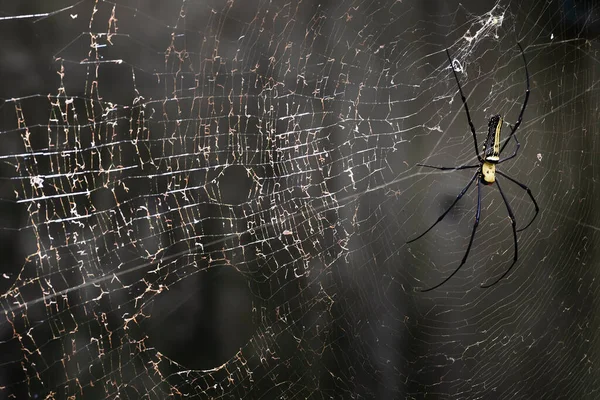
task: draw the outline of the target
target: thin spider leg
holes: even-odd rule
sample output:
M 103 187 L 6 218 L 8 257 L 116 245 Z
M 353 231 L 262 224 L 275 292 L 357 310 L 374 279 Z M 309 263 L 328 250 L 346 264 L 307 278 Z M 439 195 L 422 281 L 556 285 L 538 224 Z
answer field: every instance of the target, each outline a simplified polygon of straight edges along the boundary
M 511 221 L 513 233 L 514 243 L 514 247 L 515 249 L 513 262 L 509 268 L 498 278 L 490 284 L 481 284 L 481 288 L 488 288 L 494 285 L 504 278 L 510 271 L 516 263 L 518 259 L 518 245 L 517 238 L 516 221 L 512 210 L 505 195 L 502 190 L 498 180 L 496 177 L 496 183 L 505 204 Z
M 473 176 L 469 182 L 458 195 L 457 197 L 448 209 L 438 218 L 436 222 L 420 235 L 415 238 L 408 241 L 405 243 L 410 243 L 415 241 L 422 237 L 437 225 L 449 212 L 463 196 L 469 188 L 478 175 L 477 171 Z
M 441 170 L 461 170 L 465 169 L 476 168 L 480 166 L 478 165 L 468 165 L 456 167 L 451 167 L 435 166 L 424 164 L 416 164 L 419 166 L 431 168 Z
M 482 159 L 479 153 L 479 149 L 477 141 L 476 132 L 473 122 L 472 122 L 468 106 L 461 86 L 456 72 L 448 49 L 446 49 L 446 53 L 450 63 L 451 68 L 453 72 L 461 97 L 466 113 L 471 132 L 472 132 L 474 143 L 475 148 L 475 152 L 479 161 L 482 162 Z
M 508 179 L 519 186 L 526 191 L 533 203 L 535 207 L 535 214 L 534 216 L 528 224 L 523 228 L 518 229 L 517 232 L 520 232 L 528 228 L 533 222 L 537 216 L 539 212 L 539 207 L 530 189 L 525 185 L 521 183 L 507 175 L 497 170 L 496 169 L 496 173 Z
M 512 137 L 522 122 L 522 118 L 527 104 L 530 93 L 530 82 L 528 70 L 527 63 L 523 49 L 520 43 L 517 44 L 521 52 L 525 67 L 527 87 L 524 102 L 517 121 L 511 131 L 509 138 Z M 509 141 L 508 139 L 500 149 L 500 154 L 504 149 Z
M 447 278 L 437 285 L 428 289 L 422 290 L 420 292 L 427 292 L 435 289 L 439 287 L 445 283 L 455 275 L 465 263 L 469 254 L 476 232 L 479 223 L 481 210 L 481 195 L 480 191 L 481 181 L 479 178 L 477 181 L 477 209 L 471 237 L 466 251 L 460 265 L 450 274 Z
M 496 163 L 498 164 L 502 163 L 516 157 L 517 154 L 520 147 L 520 144 L 516 136 L 516 134 L 515 133 L 512 137 L 516 142 L 516 147 L 514 153 L 510 156 L 500 160 Z

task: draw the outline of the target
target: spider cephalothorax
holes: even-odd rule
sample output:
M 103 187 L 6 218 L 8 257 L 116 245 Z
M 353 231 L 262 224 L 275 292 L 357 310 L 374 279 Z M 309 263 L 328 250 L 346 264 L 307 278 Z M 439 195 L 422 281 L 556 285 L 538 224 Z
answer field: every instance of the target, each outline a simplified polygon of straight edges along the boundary
M 422 237 L 441 221 L 463 196 L 475 180 L 477 180 L 477 208 L 474 225 L 468 246 L 460 265 L 441 283 L 424 291 L 432 290 L 442 285 L 458 272 L 465 263 L 469 254 L 479 222 L 481 210 L 481 184 L 488 185 L 496 184 L 506 206 L 512 225 L 515 252 L 512 264 L 502 275 L 490 284 L 482 284 L 482 287 L 489 287 L 497 283 L 508 274 L 517 261 L 518 255 L 517 233 L 529 227 L 540 211 L 536 201 L 528 187 L 503 173 L 496 170 L 496 165 L 516 157 L 520 146 L 515 133 L 521 123 L 530 93 L 530 85 L 526 59 L 522 47 L 518 44 L 525 65 L 526 81 L 527 87 L 525 97 L 517 122 L 512 127 L 508 138 L 504 144 L 500 146 L 501 132 L 503 120 L 499 114 L 491 117 L 488 123 L 488 133 L 482 148 L 482 156 L 478 153 L 477 135 L 470 115 L 468 106 L 448 50 L 446 51 L 459 91 L 467 117 L 468 123 L 473 137 L 476 155 L 479 163 L 474 165 L 467 165 L 455 167 L 440 167 L 422 164 L 418 165 L 441 170 L 458 170 L 478 168 L 467 185 L 463 189 L 448 209 L 439 217 L 435 223 L 419 236 L 406 242 L 410 243 Z M 525 227 L 517 230 L 515 217 L 498 181 L 497 175 L 502 176 L 520 187 L 527 192 L 535 207 L 535 215 Z M 515 139 L 516 145 L 514 153 L 508 157 L 500 159 L 501 153 L 511 139 Z

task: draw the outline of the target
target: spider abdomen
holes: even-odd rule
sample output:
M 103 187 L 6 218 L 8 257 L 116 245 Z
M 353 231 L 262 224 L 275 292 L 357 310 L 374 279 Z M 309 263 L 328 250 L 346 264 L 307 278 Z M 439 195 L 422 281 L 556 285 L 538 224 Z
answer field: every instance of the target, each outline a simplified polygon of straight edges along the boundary
M 483 145 L 483 159 L 488 162 L 492 163 L 496 163 L 499 161 L 500 145 L 500 139 L 503 120 L 500 115 L 495 115 L 490 118 L 488 125 L 488 132 L 487 136 Z

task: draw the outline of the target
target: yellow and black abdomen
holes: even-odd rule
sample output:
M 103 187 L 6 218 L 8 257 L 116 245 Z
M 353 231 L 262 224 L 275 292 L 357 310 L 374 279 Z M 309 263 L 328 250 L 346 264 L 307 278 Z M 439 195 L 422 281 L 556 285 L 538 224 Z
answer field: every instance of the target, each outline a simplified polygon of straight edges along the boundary
M 490 163 L 496 163 L 499 161 L 500 145 L 501 132 L 503 120 L 500 115 L 495 115 L 490 118 L 488 125 L 488 133 L 485 141 L 483 145 L 484 160 Z
M 483 162 L 481 166 L 481 177 L 484 183 L 490 184 L 495 182 L 495 165 L 499 160 L 500 146 L 501 130 L 503 121 L 499 114 L 490 118 L 488 125 L 488 133 L 485 141 L 483 145 Z

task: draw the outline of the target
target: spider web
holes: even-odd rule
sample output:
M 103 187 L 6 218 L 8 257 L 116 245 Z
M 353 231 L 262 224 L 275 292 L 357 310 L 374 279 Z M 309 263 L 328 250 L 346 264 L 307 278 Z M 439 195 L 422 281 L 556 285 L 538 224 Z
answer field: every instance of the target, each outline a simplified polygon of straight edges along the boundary
M 98 1 L 5 4 L 2 9 L 2 136 L 1 165 L 3 267 L 0 296 L 0 398 L 92 399 L 115 398 L 425 398 L 595 398 L 598 387 L 595 296 L 600 223 L 596 209 L 599 90 L 598 10 L 591 2 L 521 1 L 433 3 L 410 1 L 369 2 L 189 1 Z M 504 203 L 494 187 L 483 187 L 481 224 L 467 263 L 453 279 L 426 296 L 417 290 L 437 284 L 459 265 L 471 233 L 477 197 L 471 189 L 443 222 L 416 243 L 404 243 L 433 224 L 469 180 L 469 171 L 445 173 L 415 167 L 418 162 L 450 166 L 476 162 L 471 135 L 444 50 L 448 46 L 482 144 L 489 116 L 499 114 L 513 124 L 525 97 L 525 73 L 516 40 L 524 44 L 533 90 L 518 136 L 522 146 L 518 157 L 498 168 L 531 188 L 543 211 L 531 228 L 519 234 L 519 262 L 509 276 L 489 291 L 478 286 L 505 271 L 513 257 L 512 234 Z M 519 224 L 533 217 L 533 207 L 525 191 L 505 180 L 504 187 Z

